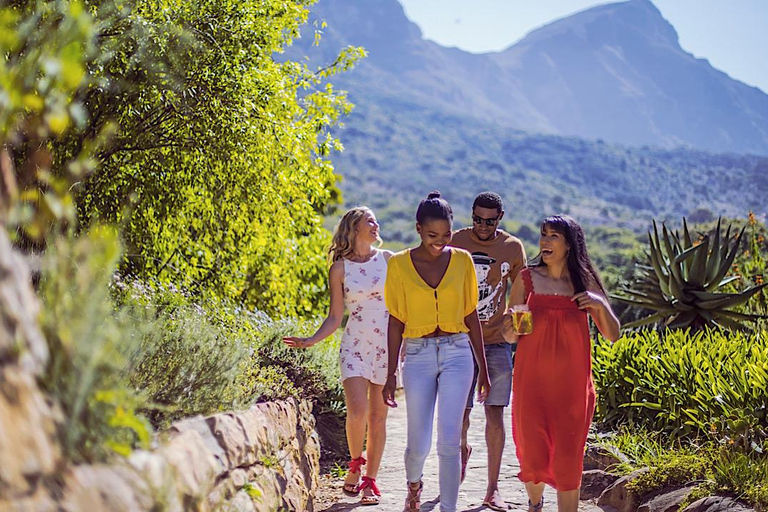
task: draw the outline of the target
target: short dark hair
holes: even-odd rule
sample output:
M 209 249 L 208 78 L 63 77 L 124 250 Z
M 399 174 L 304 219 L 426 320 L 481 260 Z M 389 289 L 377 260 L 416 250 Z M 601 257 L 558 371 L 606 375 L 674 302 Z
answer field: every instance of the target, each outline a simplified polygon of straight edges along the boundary
M 496 209 L 500 214 L 503 210 L 502 200 L 499 194 L 490 191 L 486 191 L 481 193 L 475 198 L 472 206 L 472 210 L 479 206 L 483 208 Z
M 427 197 L 420 202 L 417 210 L 416 217 L 417 222 L 421 224 L 430 219 L 453 221 L 453 214 L 452 209 L 448 202 L 442 199 L 439 191 L 432 191 Z

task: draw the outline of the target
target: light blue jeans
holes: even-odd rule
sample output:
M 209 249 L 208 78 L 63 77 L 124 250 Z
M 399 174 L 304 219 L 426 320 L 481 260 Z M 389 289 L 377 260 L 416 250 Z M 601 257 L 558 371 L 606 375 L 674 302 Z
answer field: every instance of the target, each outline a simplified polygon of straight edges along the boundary
M 438 409 L 437 434 L 437 450 L 439 463 L 440 512 L 456 512 L 460 480 L 461 464 L 460 447 L 462 426 L 467 394 L 472 384 L 474 373 L 474 362 L 468 334 L 463 333 L 431 338 L 405 338 L 406 354 L 403 369 L 403 385 L 406 397 L 407 427 L 407 447 L 405 453 L 406 478 L 409 483 L 417 483 L 422 477 L 424 464 L 431 447 L 433 422 L 436 400 Z

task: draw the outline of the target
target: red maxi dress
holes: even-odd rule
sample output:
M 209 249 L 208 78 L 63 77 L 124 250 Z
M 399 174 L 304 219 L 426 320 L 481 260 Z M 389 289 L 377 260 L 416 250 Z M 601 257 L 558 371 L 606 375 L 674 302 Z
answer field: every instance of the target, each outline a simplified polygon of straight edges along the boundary
M 595 405 L 595 394 L 591 371 L 591 344 L 587 313 L 579 309 L 571 297 L 559 295 L 535 294 L 529 268 L 522 271 L 527 301 L 533 315 L 533 332 L 520 337 L 516 354 L 513 379 L 512 408 L 513 435 L 521 471 L 518 476 L 522 482 L 547 483 L 561 492 L 580 488 L 585 444 Z

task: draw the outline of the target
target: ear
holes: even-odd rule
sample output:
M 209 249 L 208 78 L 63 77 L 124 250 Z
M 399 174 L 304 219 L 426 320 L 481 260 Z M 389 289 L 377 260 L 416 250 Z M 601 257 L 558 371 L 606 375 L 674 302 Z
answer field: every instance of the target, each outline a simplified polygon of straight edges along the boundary
M 500 215 L 499 213 L 498 220 L 499 222 L 503 219 L 505 212 L 504 210 L 501 210 Z
M 422 227 L 420 223 L 418 222 L 416 222 L 416 230 L 419 235 L 421 235 Z

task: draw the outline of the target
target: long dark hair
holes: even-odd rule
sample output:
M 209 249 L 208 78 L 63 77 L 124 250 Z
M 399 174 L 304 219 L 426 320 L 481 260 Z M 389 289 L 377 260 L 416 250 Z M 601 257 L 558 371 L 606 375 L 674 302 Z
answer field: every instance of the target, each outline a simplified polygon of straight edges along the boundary
M 607 293 L 601 279 L 588 254 L 583 230 L 575 219 L 567 215 L 556 215 L 547 217 L 542 223 L 541 228 L 542 232 L 546 227 L 563 235 L 570 249 L 567 258 L 567 269 L 576 294 L 587 290 L 587 286 L 590 281 L 595 283 L 607 298 Z M 532 261 L 532 266 L 545 266 L 540 254 Z

